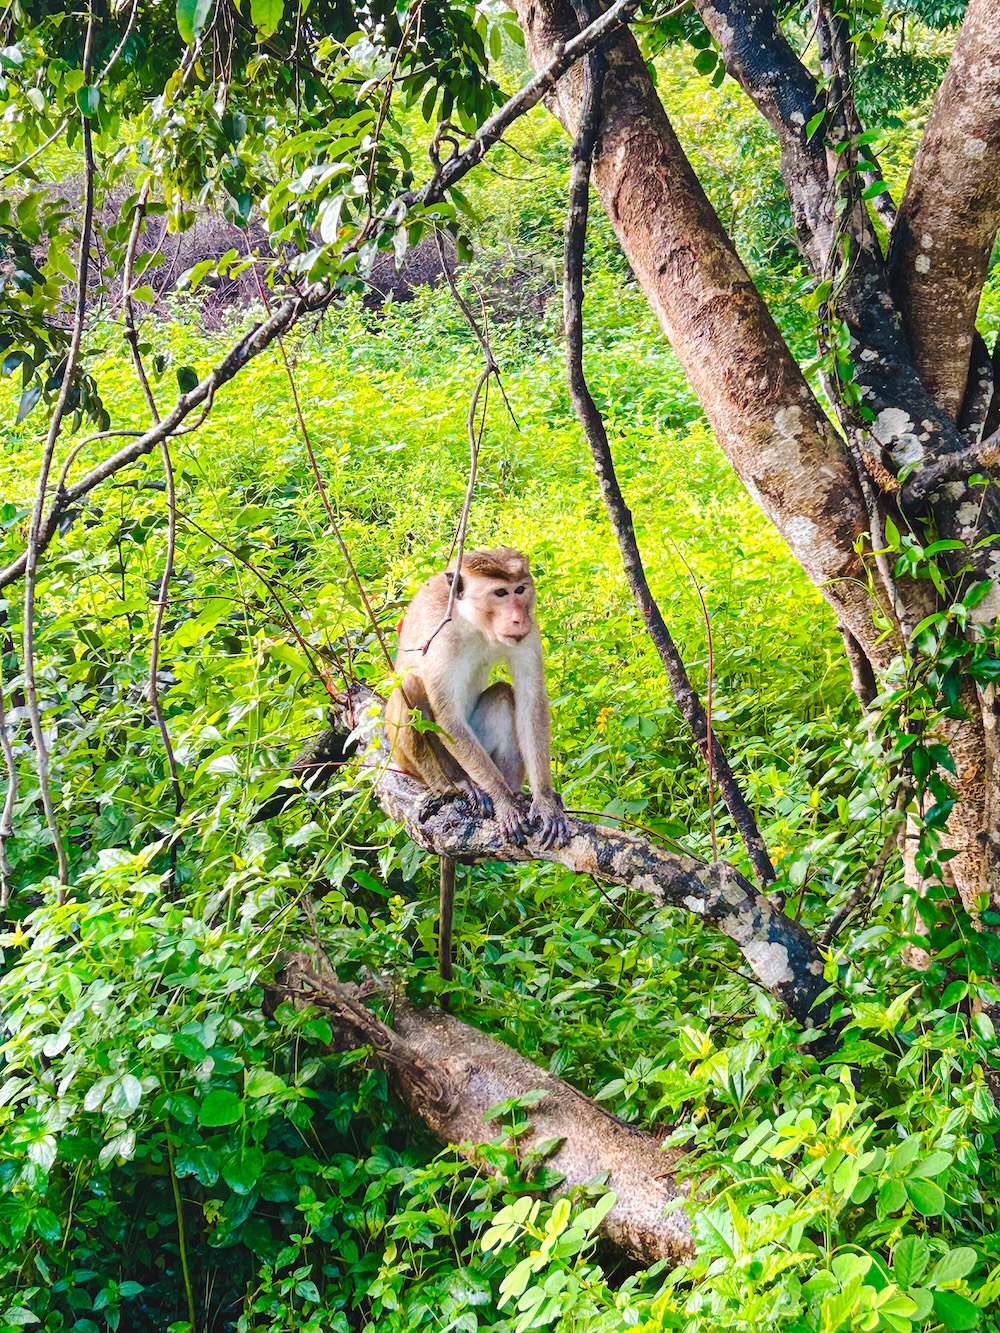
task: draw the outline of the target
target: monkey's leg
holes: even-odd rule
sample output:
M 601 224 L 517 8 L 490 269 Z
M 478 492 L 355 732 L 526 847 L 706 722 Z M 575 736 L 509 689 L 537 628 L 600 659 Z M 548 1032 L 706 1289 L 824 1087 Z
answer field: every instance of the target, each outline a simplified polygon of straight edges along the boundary
M 502 681 L 494 684 L 481 694 L 474 708 L 469 724 L 513 792 L 521 791 L 525 776 L 525 763 L 517 741 L 513 689 L 509 683 Z

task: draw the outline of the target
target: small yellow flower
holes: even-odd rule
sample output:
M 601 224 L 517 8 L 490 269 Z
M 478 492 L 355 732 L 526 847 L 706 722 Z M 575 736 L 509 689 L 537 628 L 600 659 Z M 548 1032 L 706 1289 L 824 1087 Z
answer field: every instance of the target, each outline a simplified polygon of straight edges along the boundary
M 613 716 L 614 710 L 612 706 L 605 706 L 600 711 L 596 720 L 597 728 L 600 733 L 605 733 L 609 719 Z

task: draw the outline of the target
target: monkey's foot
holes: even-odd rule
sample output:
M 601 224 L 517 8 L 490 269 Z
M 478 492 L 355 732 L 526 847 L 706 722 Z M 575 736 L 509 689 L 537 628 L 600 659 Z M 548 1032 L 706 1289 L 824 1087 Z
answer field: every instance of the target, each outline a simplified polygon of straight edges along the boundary
M 417 822 L 425 823 L 439 813 L 443 807 L 453 799 L 451 795 L 437 792 L 428 792 L 428 794 L 423 798 L 417 811 Z
M 492 818 L 494 813 L 494 805 L 490 796 L 483 790 L 475 786 L 471 781 L 460 787 L 461 798 L 470 808 L 475 817 L 483 819 Z
M 535 800 L 531 808 L 531 819 L 538 824 L 540 842 L 546 850 L 564 846 L 570 841 L 570 832 L 569 823 L 565 814 L 561 798 L 554 794 L 551 799 Z

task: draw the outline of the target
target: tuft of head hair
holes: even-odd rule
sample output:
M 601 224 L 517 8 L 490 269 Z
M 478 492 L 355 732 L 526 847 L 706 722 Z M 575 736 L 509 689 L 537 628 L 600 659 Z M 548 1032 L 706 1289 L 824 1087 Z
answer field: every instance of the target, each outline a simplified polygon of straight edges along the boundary
M 529 559 L 521 552 L 513 548 L 502 547 L 493 549 L 467 551 L 463 553 L 462 572 L 491 579 L 513 582 L 530 577 Z M 454 569 L 454 561 L 449 568 Z

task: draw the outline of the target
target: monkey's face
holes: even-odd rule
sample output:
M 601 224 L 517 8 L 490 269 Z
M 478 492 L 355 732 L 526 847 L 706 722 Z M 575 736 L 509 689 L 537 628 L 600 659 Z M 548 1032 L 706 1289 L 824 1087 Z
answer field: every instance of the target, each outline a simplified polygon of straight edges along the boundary
M 535 594 L 534 585 L 530 575 L 508 581 L 463 573 L 463 590 L 460 604 L 464 612 L 477 626 L 486 637 L 507 646 L 515 646 L 527 638 L 534 628 L 534 610 Z

